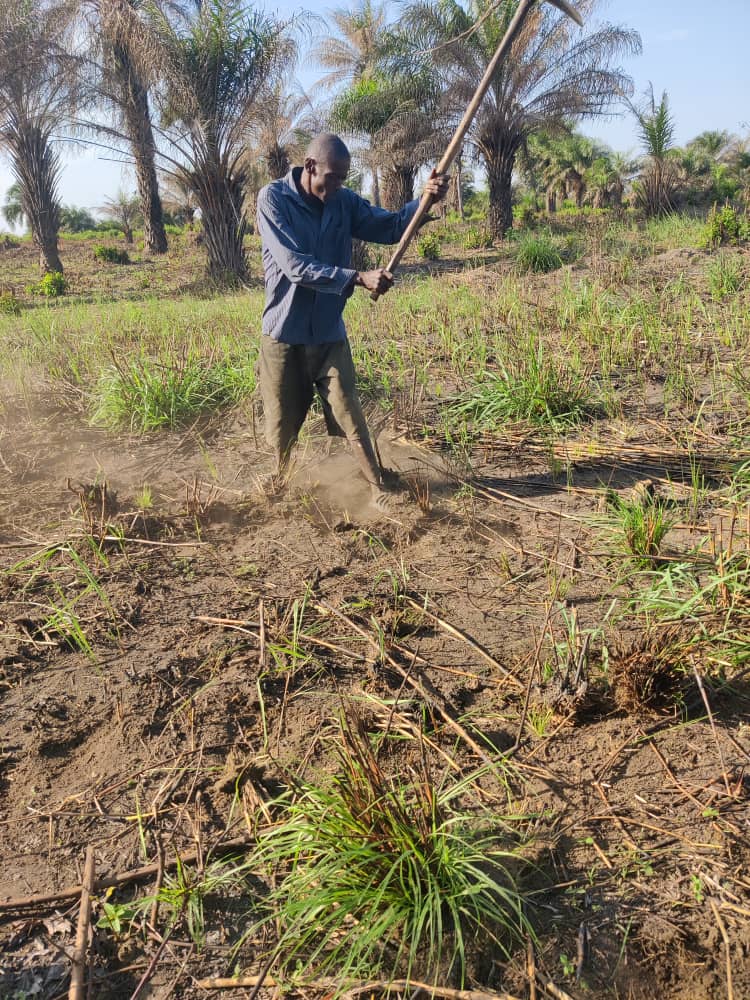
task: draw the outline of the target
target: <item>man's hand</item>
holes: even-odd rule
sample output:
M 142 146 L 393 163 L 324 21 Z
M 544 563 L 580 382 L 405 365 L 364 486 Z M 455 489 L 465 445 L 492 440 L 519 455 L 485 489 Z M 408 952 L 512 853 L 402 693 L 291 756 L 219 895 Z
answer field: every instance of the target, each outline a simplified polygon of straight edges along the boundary
M 394 280 L 393 274 L 384 268 L 379 268 L 371 271 L 358 272 L 355 280 L 355 284 L 380 295 L 384 294 L 392 287 Z
M 425 186 L 425 191 L 432 195 L 435 202 L 441 201 L 448 193 L 450 181 L 450 175 L 446 174 L 439 174 L 433 169 Z

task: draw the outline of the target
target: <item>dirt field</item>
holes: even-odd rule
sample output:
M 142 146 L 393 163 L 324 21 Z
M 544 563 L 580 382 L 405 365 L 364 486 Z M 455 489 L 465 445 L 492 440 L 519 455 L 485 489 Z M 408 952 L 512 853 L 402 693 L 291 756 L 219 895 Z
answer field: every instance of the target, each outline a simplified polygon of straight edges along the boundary
M 525 946 L 471 955 L 465 988 L 512 995 L 699 1000 L 750 997 L 750 732 L 746 667 L 750 652 L 750 498 L 747 361 L 750 291 L 714 298 L 706 281 L 712 252 L 629 231 L 616 253 L 600 231 L 571 228 L 556 239 L 587 240 L 586 249 L 557 272 L 517 277 L 510 251 L 445 250 L 433 273 L 394 292 L 380 315 L 362 301 L 352 305 L 352 339 L 384 465 L 400 472 L 399 502 L 389 518 L 375 512 L 343 444 L 328 445 L 319 416 L 311 420 L 289 483 L 276 493 L 267 484 L 270 462 L 253 396 L 179 427 L 140 434 L 92 426 L 87 399 L 94 367 L 76 379 L 57 364 L 94 323 L 122 338 L 122 356 L 149 339 L 125 301 L 170 299 L 200 289 L 200 252 L 192 247 L 96 277 L 85 244 L 63 253 L 76 301 L 41 307 L 22 290 L 34 275 L 28 247 L 0 252 L 0 288 L 14 288 L 24 308 L 19 317 L 0 317 L 7 349 L 0 440 L 0 790 L 2 833 L 0 996 L 17 998 L 67 996 L 86 847 L 92 846 L 99 881 L 153 866 L 113 889 L 95 889 L 93 997 L 128 998 L 147 979 L 140 997 L 213 996 L 201 980 L 260 971 L 271 946 L 260 934 L 234 947 L 250 925 L 260 876 L 212 885 L 209 874 L 251 848 L 282 790 L 335 773 L 342 717 L 355 718 L 385 749 L 381 767 L 393 778 L 424 772 L 438 785 L 483 769 L 470 794 L 511 828 L 528 918 L 536 933 L 533 972 Z M 579 350 L 581 379 L 609 402 L 595 419 L 563 430 L 519 422 L 445 429 L 447 403 L 503 365 L 498 336 L 512 339 L 530 322 L 550 349 Z M 657 546 L 640 553 L 618 542 L 620 499 L 637 511 L 664 514 L 669 528 Z M 130 913 L 128 903 L 186 883 L 198 888 Z M 215 318 L 224 306 L 240 330 L 243 300 L 236 295 L 206 301 Z M 484 346 L 481 371 L 462 352 L 462 330 Z M 695 565 L 695 589 L 685 593 L 670 566 Z M 257 327 L 258 291 L 248 297 L 247 337 Z M 191 922 L 187 896 L 201 901 L 204 926 Z M 118 910 L 122 927 L 105 926 L 106 904 Z M 747 277 L 747 251 L 727 250 Z M 306 996 L 332 993 L 321 984 L 300 988 Z M 75 891 L 43 902 L 26 897 Z

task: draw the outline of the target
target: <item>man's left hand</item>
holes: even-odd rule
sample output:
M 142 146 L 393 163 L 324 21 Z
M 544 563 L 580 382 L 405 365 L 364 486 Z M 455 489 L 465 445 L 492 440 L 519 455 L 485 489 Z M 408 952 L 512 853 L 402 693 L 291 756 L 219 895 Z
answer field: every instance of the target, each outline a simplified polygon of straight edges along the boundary
M 425 186 L 425 192 L 429 193 L 433 198 L 436 203 L 444 199 L 448 192 L 450 180 L 450 175 L 446 174 L 439 174 L 433 169 Z

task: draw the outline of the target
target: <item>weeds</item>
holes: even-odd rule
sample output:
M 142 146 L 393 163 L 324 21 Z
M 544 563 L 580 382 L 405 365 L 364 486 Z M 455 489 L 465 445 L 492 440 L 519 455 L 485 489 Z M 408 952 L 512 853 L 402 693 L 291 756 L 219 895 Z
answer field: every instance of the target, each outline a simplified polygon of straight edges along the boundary
M 536 234 L 532 232 L 526 232 L 520 239 L 516 253 L 516 261 L 520 269 L 525 272 L 544 273 L 560 268 L 563 262 L 561 257 L 550 236 L 543 234 Z
M 284 810 L 281 821 L 261 837 L 252 865 L 275 876 L 276 884 L 266 901 L 268 913 L 253 930 L 280 925 L 277 951 L 286 970 L 300 969 L 304 973 L 334 972 L 343 989 L 348 980 L 402 972 L 435 982 L 441 974 L 451 976 L 463 985 L 469 946 L 495 947 L 504 955 L 528 928 L 522 901 L 509 870 L 519 865 L 512 841 L 497 816 L 480 815 L 459 805 L 471 782 L 466 779 L 453 785 L 435 786 L 426 773 L 401 783 L 382 772 L 363 727 L 349 723 L 342 728 L 342 744 L 337 746 L 339 766 L 335 777 L 325 785 L 306 782 L 276 806 Z
M 246 362 L 240 367 L 235 367 L 228 362 L 212 362 L 193 356 L 185 356 L 166 363 L 143 357 L 125 364 L 119 364 L 105 372 L 100 379 L 94 395 L 92 423 L 114 428 L 124 426 L 133 431 L 146 432 L 163 427 L 174 428 L 184 424 L 204 412 L 235 403 L 254 389 L 254 372 L 250 363 Z
M 720 301 L 729 295 L 736 293 L 743 285 L 743 271 L 740 261 L 727 253 L 719 253 L 716 258 L 710 261 L 706 268 L 706 274 L 708 286 L 712 299 Z
M 93 250 L 93 255 L 95 259 L 103 262 L 121 265 L 130 264 L 130 259 L 127 250 L 121 250 L 115 247 L 104 245 L 99 245 Z
M 541 344 L 530 343 L 527 354 L 506 365 L 501 365 L 498 372 L 487 372 L 483 378 L 450 405 L 449 412 L 452 418 L 459 421 L 472 421 L 476 429 L 493 430 L 510 423 L 521 421 L 558 430 L 568 428 L 586 420 L 598 413 L 599 405 L 592 397 L 586 379 L 562 360 L 550 357 Z
M 21 306 L 18 300 L 12 291 L 6 290 L 0 292 L 0 314 L 8 316 L 19 316 L 21 312 Z
M 441 242 L 439 236 L 435 233 L 428 233 L 418 238 L 416 246 L 419 256 L 428 260 L 436 260 L 440 258 L 441 254 Z
M 67 280 L 61 272 L 48 272 L 36 283 L 29 285 L 27 290 L 31 294 L 37 295 L 48 298 L 57 298 L 65 295 L 69 288 L 69 284 Z
M 613 551 L 626 558 L 636 567 L 649 568 L 660 551 L 662 543 L 671 528 L 672 521 L 662 499 L 646 492 L 627 500 L 612 490 L 606 495 L 607 511 L 604 517 L 597 520 L 598 525 L 603 528 L 602 537 Z

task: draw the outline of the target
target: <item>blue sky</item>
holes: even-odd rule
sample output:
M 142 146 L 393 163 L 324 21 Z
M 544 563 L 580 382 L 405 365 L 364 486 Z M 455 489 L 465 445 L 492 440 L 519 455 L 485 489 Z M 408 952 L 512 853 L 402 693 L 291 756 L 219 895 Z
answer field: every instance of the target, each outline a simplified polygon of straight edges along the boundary
M 643 55 L 627 60 L 623 66 L 633 78 L 637 93 L 642 93 L 651 81 L 658 98 L 667 89 L 676 124 L 676 142 L 681 145 L 704 129 L 723 129 L 744 134 L 750 132 L 750 61 L 747 56 L 747 44 L 750 37 L 750 0 L 643 0 L 603 0 L 598 9 L 597 21 L 604 20 L 638 30 L 643 40 Z M 129 169 L 90 151 L 66 156 L 61 185 L 62 201 L 94 209 L 121 186 L 130 191 L 135 186 Z M 637 140 L 631 116 L 625 115 L 604 120 L 583 121 L 581 130 L 604 141 L 616 149 L 637 151 Z M 265 1 L 264 8 L 286 15 L 306 6 L 319 13 L 331 6 L 346 6 L 346 0 L 335 0 L 329 5 Z M 0 200 L 12 181 L 7 162 L 0 160 Z M 303 85 L 308 87 L 317 78 L 316 70 L 303 67 L 298 75 Z

